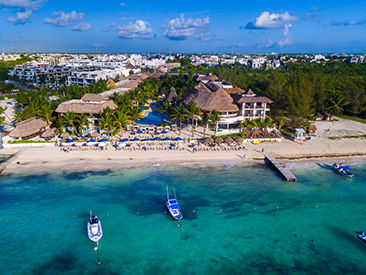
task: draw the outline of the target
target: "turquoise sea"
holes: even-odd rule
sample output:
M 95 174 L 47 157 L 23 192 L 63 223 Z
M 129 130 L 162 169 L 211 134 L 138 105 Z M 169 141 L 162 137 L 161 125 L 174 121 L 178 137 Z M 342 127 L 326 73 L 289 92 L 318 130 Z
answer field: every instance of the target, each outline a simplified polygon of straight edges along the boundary
M 290 170 L 299 178 L 297 183 L 287 183 L 274 171 L 264 164 L 232 163 L 191 164 L 170 166 L 148 166 L 116 170 L 92 172 L 72 172 L 54 171 L 44 174 L 30 173 L 5 174 L 0 176 L 0 215 L 1 223 L 0 274 L 201 274 L 366 274 L 366 244 L 357 239 L 356 230 L 366 230 L 366 163 L 359 161 L 348 162 L 356 176 L 352 179 L 340 176 L 331 169 L 331 161 L 289 163 Z M 166 184 L 175 187 L 184 217 L 180 225 L 165 212 Z M 104 234 L 97 251 L 93 250 L 96 244 L 88 240 L 86 226 L 91 208 L 101 221 Z

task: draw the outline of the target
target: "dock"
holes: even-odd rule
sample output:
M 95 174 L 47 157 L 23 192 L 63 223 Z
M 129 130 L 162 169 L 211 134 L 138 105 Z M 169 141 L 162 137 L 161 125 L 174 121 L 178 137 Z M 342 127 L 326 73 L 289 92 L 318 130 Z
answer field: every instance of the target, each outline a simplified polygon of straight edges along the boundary
M 286 180 L 287 181 L 297 181 L 297 178 L 282 164 L 270 153 L 268 152 L 263 152 L 263 153 L 265 157 L 278 171 Z
M 2 162 L 0 164 L 0 173 L 2 173 L 8 165 L 18 158 L 26 149 L 22 149 L 18 151 Z

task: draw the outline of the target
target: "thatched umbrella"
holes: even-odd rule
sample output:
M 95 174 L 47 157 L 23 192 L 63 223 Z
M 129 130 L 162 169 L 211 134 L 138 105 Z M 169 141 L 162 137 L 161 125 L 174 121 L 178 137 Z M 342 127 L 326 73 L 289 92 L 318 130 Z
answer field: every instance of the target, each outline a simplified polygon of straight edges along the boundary
M 61 134 L 61 138 L 65 138 L 65 139 L 70 137 L 70 134 L 66 132 L 65 132 Z
M 101 136 L 100 135 L 98 132 L 93 132 L 88 135 L 93 138 L 97 138 Z
M 238 136 L 235 140 L 236 143 L 239 144 L 243 143 L 244 139 L 240 136 Z
M 55 132 L 56 128 L 52 128 L 44 132 L 41 136 L 43 138 L 49 138 L 54 136 L 55 134 Z
M 204 142 L 207 144 L 210 144 L 214 142 L 214 140 L 210 137 L 206 137 L 208 138 L 205 138 Z
M 230 144 L 234 142 L 234 140 L 230 137 L 226 137 L 224 141 L 226 142 L 224 143 Z
M 216 137 L 214 141 L 216 141 L 214 142 L 218 144 L 223 142 L 223 139 L 220 137 L 217 137 L 217 139 Z

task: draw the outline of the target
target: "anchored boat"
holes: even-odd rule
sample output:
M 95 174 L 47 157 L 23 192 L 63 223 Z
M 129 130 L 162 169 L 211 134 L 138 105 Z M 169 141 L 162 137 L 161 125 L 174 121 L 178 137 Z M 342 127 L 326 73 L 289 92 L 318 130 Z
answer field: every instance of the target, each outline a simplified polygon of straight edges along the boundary
M 358 238 L 364 242 L 366 242 L 366 236 L 365 232 L 361 231 L 356 231 L 356 234 L 358 234 Z
M 168 186 L 166 186 L 167 190 L 167 200 L 166 205 L 170 213 L 173 218 L 179 221 L 184 218 L 180 211 L 181 208 L 180 207 L 177 200 L 174 187 L 173 187 L 175 198 L 173 199 L 169 199 L 169 195 Z
M 351 177 L 355 176 L 354 175 L 354 174 L 350 172 L 350 168 L 342 163 L 336 163 L 332 166 L 334 170 L 335 170 L 340 174 L 344 176 Z
M 101 223 L 98 219 L 98 217 L 92 215 L 92 211 L 90 209 L 90 219 L 87 225 L 88 236 L 91 241 L 97 242 L 101 239 L 103 234 L 102 230 Z

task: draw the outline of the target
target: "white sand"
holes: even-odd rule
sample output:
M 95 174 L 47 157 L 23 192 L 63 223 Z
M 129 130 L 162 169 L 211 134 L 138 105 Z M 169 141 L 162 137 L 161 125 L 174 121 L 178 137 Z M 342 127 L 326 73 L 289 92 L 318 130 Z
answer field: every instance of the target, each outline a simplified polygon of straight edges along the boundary
M 125 150 L 117 151 L 110 145 L 107 150 L 101 151 L 72 151 L 69 153 L 62 152 L 59 147 L 29 148 L 16 160 L 7 167 L 5 172 L 28 171 L 36 171 L 54 169 L 70 170 L 79 169 L 85 170 L 94 169 L 104 169 L 122 167 L 130 167 L 140 165 L 163 164 L 171 164 L 191 162 L 228 161 L 249 161 L 263 159 L 262 148 L 280 159 L 329 158 L 341 157 L 366 156 L 366 138 L 346 138 L 335 140 L 327 138 L 327 134 L 331 131 L 336 132 L 339 130 L 357 131 L 366 134 L 366 125 L 359 123 L 342 120 L 338 122 L 317 122 L 318 137 L 302 144 L 299 144 L 287 139 L 283 139 L 282 142 L 269 142 L 258 145 L 248 144 L 244 144 L 248 150 L 244 151 L 200 151 L 193 153 L 191 148 L 186 144 L 182 144 L 186 150 L 148 151 L 139 150 L 137 151 L 127 151 Z M 15 153 L 18 149 L 4 149 L 0 151 L 3 154 Z M 242 157 L 246 155 L 245 159 Z

